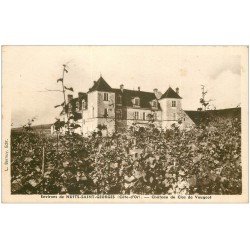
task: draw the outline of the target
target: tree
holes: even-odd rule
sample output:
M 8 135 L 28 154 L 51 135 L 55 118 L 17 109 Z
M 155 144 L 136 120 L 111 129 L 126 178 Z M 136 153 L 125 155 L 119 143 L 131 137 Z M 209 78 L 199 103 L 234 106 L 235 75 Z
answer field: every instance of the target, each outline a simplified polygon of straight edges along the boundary
M 23 125 L 23 128 L 25 132 L 31 132 L 33 130 L 32 125 L 34 122 L 36 118 L 37 117 L 33 117 L 33 118 L 28 120 L 27 124 Z

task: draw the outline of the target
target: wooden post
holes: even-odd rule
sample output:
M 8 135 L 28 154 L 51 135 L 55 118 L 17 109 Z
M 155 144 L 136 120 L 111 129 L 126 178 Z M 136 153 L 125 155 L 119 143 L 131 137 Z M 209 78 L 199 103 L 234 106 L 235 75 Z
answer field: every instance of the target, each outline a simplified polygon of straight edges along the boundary
M 42 195 L 44 192 L 44 172 L 45 166 L 44 168 L 45 164 L 45 149 L 43 145 L 42 152 Z
M 64 75 L 66 74 L 64 74 L 66 66 L 67 65 L 63 65 L 62 81 L 62 86 L 64 101 L 64 110 L 66 114 L 67 118 L 67 122 L 68 132 L 69 134 L 69 116 L 68 109 L 66 112 L 66 99 L 65 92 L 64 79 Z
M 44 171 L 45 161 L 44 157 L 45 159 L 45 149 L 43 145 L 42 154 L 42 175 L 44 178 Z
M 57 130 L 57 156 L 56 154 L 57 162 L 57 169 L 58 167 L 58 158 L 59 144 L 59 133 Z

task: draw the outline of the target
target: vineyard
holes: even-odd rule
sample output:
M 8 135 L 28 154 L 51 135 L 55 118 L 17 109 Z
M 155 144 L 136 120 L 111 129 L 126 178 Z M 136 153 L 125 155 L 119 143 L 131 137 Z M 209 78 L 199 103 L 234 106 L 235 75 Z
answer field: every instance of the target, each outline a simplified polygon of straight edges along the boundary
M 241 141 L 241 126 L 240 119 L 234 118 L 229 121 L 221 120 L 210 122 L 187 131 L 181 131 L 177 128 L 165 131 L 160 131 L 152 126 L 145 128 L 131 128 L 127 132 L 114 134 L 110 137 L 102 137 L 101 133 L 95 134 L 85 139 L 77 134 L 52 136 L 48 136 L 32 131 L 23 131 L 11 134 L 11 188 L 12 194 L 218 194 L 222 195 L 231 194 L 242 194 Z

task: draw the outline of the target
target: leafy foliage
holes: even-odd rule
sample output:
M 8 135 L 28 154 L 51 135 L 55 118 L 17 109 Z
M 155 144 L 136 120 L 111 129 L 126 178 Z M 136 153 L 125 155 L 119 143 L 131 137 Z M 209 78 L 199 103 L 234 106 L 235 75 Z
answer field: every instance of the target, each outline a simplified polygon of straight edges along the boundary
M 241 145 L 241 124 L 237 118 L 230 121 L 223 121 L 211 122 L 205 126 L 195 128 L 188 131 L 181 131 L 177 128 L 165 131 L 160 131 L 153 127 L 136 130 L 132 129 L 124 133 L 117 133 L 110 137 L 95 137 L 83 138 L 76 134 L 61 136 L 58 142 L 56 137 L 46 137 L 32 132 L 28 133 L 19 133 L 12 134 L 11 155 L 11 188 L 13 194 L 62 194 L 66 193 L 75 194 L 204 194 L 241 194 L 242 190 Z M 42 175 L 42 147 L 45 148 L 45 171 Z

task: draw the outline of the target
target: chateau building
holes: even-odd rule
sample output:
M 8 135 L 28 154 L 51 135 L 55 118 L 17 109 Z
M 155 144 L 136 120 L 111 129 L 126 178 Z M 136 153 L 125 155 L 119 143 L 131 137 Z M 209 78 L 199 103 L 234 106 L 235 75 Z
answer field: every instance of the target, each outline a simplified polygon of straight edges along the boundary
M 174 124 L 182 128 L 186 128 L 194 125 L 194 122 L 182 108 L 182 99 L 179 94 L 179 89 L 173 90 L 170 86 L 163 95 L 156 89 L 151 92 L 146 92 L 141 90 L 139 86 L 137 90 L 130 90 L 125 88 L 124 85 L 120 85 L 120 88 L 113 88 L 100 76 L 87 93 L 79 92 L 77 97 L 73 99 L 73 95 L 68 95 L 66 107 L 60 114 L 61 118 L 59 119 L 66 121 L 70 119 L 80 126 L 74 131 L 85 136 L 86 136 L 97 130 L 97 128 L 101 126 L 105 127 L 106 133 L 110 134 L 116 131 L 121 131 L 131 127 L 132 125 L 147 126 L 151 122 L 160 129 L 168 129 Z

